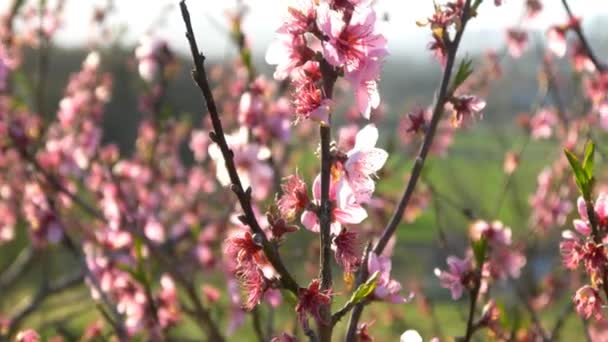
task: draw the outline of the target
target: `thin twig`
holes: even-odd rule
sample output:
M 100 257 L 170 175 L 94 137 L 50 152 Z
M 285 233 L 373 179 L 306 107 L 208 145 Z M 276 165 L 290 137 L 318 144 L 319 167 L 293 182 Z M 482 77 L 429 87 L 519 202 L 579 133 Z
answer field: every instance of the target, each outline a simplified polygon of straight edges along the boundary
M 474 318 L 476 309 L 477 299 L 478 299 L 482 281 L 481 279 L 482 273 L 482 265 L 478 265 L 475 274 L 475 283 L 474 287 L 470 293 L 469 312 L 464 340 L 464 342 L 469 342 L 471 339 L 476 329 L 476 325 L 474 325 Z
M 331 115 L 326 124 L 321 124 L 320 128 L 321 152 L 321 199 L 319 209 L 317 213 L 320 227 L 320 270 L 321 286 L 322 290 L 326 290 L 331 289 L 332 285 L 331 256 L 331 237 L 332 203 L 329 197 L 331 178 L 332 157 L 330 152 L 331 136 Z M 321 306 L 320 310 L 322 321 L 319 322 L 319 334 L 320 341 L 325 342 L 331 341 L 333 326 L 331 318 L 331 303 Z M 321 63 L 321 70 L 323 77 L 323 90 L 326 98 L 331 99 L 333 95 L 333 89 L 337 78 L 337 74 L 333 68 L 324 59 Z
M 582 30 L 580 23 L 577 23 L 573 28 L 579 39 L 581 44 L 587 55 L 594 65 L 599 72 L 603 72 L 605 69 L 605 65 L 599 61 L 593 52 L 591 46 L 586 38 L 586 37 Z M 577 20 L 574 15 L 569 6 L 567 0 L 562 0 L 563 7 L 564 7 L 571 22 L 572 21 Z
M 22 250 L 15 259 L 4 271 L 0 276 L 0 292 L 3 292 L 28 270 L 31 265 L 35 255 L 35 250 L 30 244 Z
M 77 272 L 59 280 L 50 285 L 41 287 L 29 303 L 10 318 L 9 326 L 7 330 L 9 336 L 15 333 L 24 319 L 26 318 L 42 305 L 45 300 L 50 296 L 61 292 L 82 284 L 84 276 L 84 272 L 81 270 Z
M 212 124 L 213 130 L 210 134 L 211 139 L 217 144 L 221 151 L 232 184 L 231 188 L 237 197 L 240 205 L 244 213 L 241 217 L 244 223 L 248 225 L 254 234 L 261 242 L 265 255 L 280 277 L 281 285 L 297 296 L 299 287 L 295 280 L 287 270 L 282 261 L 275 246 L 269 241 L 260 226 L 253 211 L 251 203 L 251 188 L 244 190 L 233 159 L 234 155 L 226 141 L 223 128 L 207 77 L 204 65 L 205 56 L 199 52 L 192 26 L 189 12 L 184 0 L 181 0 L 180 6 L 182 17 L 186 27 L 186 37 L 189 43 L 195 68 L 192 73 L 193 78 L 200 89 L 204 98 Z
M 471 0 L 467 0 L 463 8 L 460 28 L 456 33 L 453 40 L 448 46 L 447 59 L 438 94 L 435 103 L 430 124 L 413 166 L 409 181 L 399 202 L 396 209 L 384 230 L 380 238 L 374 247 L 373 252 L 378 255 L 382 253 L 389 240 L 394 233 L 402 219 L 422 172 L 423 167 L 433 142 L 436 131 L 446 104 L 451 94 L 449 88 L 453 67 L 455 63 L 457 51 L 467 23 L 470 18 L 471 4 Z M 355 335 L 358 321 L 354 316 L 351 316 L 346 339 Z M 352 315 L 360 316 L 362 308 L 361 303 L 355 307 Z
M 555 341 L 559 340 L 559 334 L 567 319 L 573 311 L 573 303 L 569 302 L 562 310 L 555 323 L 549 335 L 551 341 Z
M 515 289 L 521 302 L 523 303 L 531 318 L 534 325 L 541 336 L 542 340 L 547 342 L 552 340 L 550 335 L 546 331 L 543 326 L 539 316 L 536 310 L 532 306 L 529 300 L 529 296 L 525 293 L 524 289 L 517 285 L 519 284 L 514 284 Z
M 266 341 L 264 337 L 264 333 L 262 329 L 261 322 L 261 317 L 259 307 L 255 307 L 252 311 L 252 321 L 255 334 L 259 342 L 263 342 Z

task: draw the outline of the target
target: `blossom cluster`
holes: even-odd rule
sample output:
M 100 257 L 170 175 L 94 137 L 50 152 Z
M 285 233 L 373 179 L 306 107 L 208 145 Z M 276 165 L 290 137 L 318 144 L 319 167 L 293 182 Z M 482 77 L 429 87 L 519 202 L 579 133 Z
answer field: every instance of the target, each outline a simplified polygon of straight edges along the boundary
M 594 203 L 591 211 L 588 210 L 588 204 L 581 196 L 577 203 L 578 213 L 580 218 L 573 220 L 574 231 L 570 230 L 563 231 L 562 236 L 563 240 L 560 244 L 560 250 L 564 266 L 571 270 L 575 270 L 582 266 L 589 277 L 591 284 L 582 286 L 576 293 L 574 297 L 577 313 L 586 318 L 594 317 L 599 320 L 603 317 L 602 308 L 604 301 L 600 296 L 599 289 L 606 284 L 606 266 L 608 258 L 605 247 L 605 230 L 608 223 L 608 198 L 605 193 L 601 193 Z

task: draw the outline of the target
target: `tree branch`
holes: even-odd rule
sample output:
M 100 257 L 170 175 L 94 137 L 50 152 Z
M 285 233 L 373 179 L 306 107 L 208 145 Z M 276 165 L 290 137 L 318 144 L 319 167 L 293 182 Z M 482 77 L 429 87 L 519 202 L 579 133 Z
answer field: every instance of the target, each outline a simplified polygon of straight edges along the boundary
M 61 292 L 82 284 L 84 277 L 84 273 L 82 270 L 65 277 L 50 285 L 41 287 L 30 302 L 11 317 L 8 329 L 8 336 L 13 335 L 19 327 L 22 322 L 26 318 L 42 305 L 45 300 L 50 296 Z
M 252 209 L 251 200 L 251 187 L 245 190 L 242 185 L 233 160 L 234 156 L 226 141 L 222 125 L 214 99 L 208 82 L 204 65 L 205 56 L 199 52 L 192 26 L 190 16 L 184 0 L 181 0 L 180 6 L 182 17 L 186 27 L 186 34 L 190 47 L 195 68 L 192 73 L 193 78 L 200 89 L 205 100 L 208 112 L 213 126 L 213 130 L 210 134 L 211 139 L 217 144 L 221 151 L 228 172 L 232 183 L 231 188 L 237 197 L 240 205 L 244 213 L 243 217 L 244 221 L 250 228 L 256 237 L 260 239 L 265 254 L 271 264 L 280 276 L 282 286 L 297 295 L 299 287 L 295 280 L 287 270 L 282 261 L 275 246 L 270 243 L 259 224 Z
M 463 8 L 460 28 L 456 33 L 453 41 L 448 44 L 448 50 L 446 63 L 438 93 L 435 103 L 430 124 L 413 166 L 410 178 L 394 213 L 385 228 L 380 238 L 374 247 L 373 252 L 378 255 L 382 253 L 389 240 L 394 233 L 402 219 L 422 172 L 423 167 L 433 142 L 436 131 L 446 104 L 451 94 L 449 87 L 457 51 L 468 21 L 471 17 L 471 0 L 467 0 Z M 352 341 L 348 339 L 355 336 L 358 322 L 362 309 L 362 305 L 358 304 L 353 311 L 349 325 L 347 334 L 347 341 Z M 366 271 L 361 278 L 365 279 L 368 276 Z M 367 259 L 362 262 L 366 263 Z
M 4 271 L 0 276 L 0 292 L 3 292 L 21 276 L 26 272 L 32 264 L 35 254 L 35 249 L 30 245 L 28 245 L 20 252 L 16 258 Z
M 605 64 L 601 63 L 594 53 L 587 39 L 582 30 L 580 23 L 577 23 L 573 28 L 579 39 L 581 44 L 587 55 L 594 65 L 597 71 L 602 72 L 606 70 Z M 563 6 L 571 22 L 572 21 L 577 20 L 574 15 L 569 6 L 567 0 L 562 0 Z

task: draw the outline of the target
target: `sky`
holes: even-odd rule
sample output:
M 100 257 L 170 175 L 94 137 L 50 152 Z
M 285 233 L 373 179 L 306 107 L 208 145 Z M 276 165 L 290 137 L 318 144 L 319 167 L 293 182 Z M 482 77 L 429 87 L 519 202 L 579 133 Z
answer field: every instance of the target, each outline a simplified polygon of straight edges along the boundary
M 187 52 L 187 44 L 184 38 L 184 27 L 179 11 L 178 0 L 114 0 L 117 11 L 111 18 L 111 23 L 116 27 L 126 27 L 125 44 L 134 44 L 141 35 L 151 31 L 169 41 L 170 46 L 182 52 Z M 416 21 L 426 17 L 433 12 L 433 0 L 376 0 L 376 10 L 381 14 L 388 13 L 390 20 L 382 25 L 383 32 L 388 38 L 390 51 L 397 54 L 410 53 L 414 51 L 423 51 L 429 39 L 428 29 L 416 27 Z M 225 13 L 235 6 L 235 0 L 188 0 L 187 3 L 190 10 L 199 44 L 206 54 L 213 56 L 222 56 L 233 48 L 220 28 L 226 24 Z M 518 24 L 521 13 L 523 0 L 502 0 L 506 3 L 501 7 L 495 7 L 492 0 L 485 0 L 480 9 L 478 18 L 470 22 L 466 32 L 472 33 L 468 41 L 464 40 L 464 48 L 475 48 L 479 46 L 498 48 L 504 40 L 501 29 Z M 262 53 L 273 38 L 274 30 L 280 25 L 282 16 L 291 1 L 285 0 L 243 0 L 251 8 L 244 24 L 245 31 L 256 53 Z M 66 19 L 64 25 L 57 35 L 57 42 L 62 45 L 71 46 L 85 45 L 87 38 L 87 29 L 93 7 L 97 4 L 104 4 L 105 0 L 66 0 Z M 570 0 L 570 5 L 574 13 L 585 18 L 584 24 L 588 24 L 599 18 L 608 18 L 608 0 Z M 529 27 L 543 30 L 553 23 L 564 22 L 565 15 L 560 0 L 543 0 L 545 10 Z M 10 1 L 0 0 L 0 11 L 4 9 Z M 162 13 L 166 20 L 159 22 Z M 28 0 L 35 4 L 37 0 Z M 57 0 L 48 0 L 52 3 Z

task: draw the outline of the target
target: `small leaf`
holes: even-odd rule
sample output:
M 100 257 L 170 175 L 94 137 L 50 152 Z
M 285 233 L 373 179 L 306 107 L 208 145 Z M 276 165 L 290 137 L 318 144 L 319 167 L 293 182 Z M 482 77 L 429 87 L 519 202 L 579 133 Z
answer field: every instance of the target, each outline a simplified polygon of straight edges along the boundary
M 138 269 L 134 269 L 126 265 L 122 264 L 116 264 L 116 267 L 121 270 L 130 274 L 132 278 L 136 281 L 141 284 L 144 284 L 146 280 L 144 273 L 140 270 Z
M 454 92 L 473 72 L 472 63 L 472 59 L 465 57 L 461 62 L 459 66 L 458 70 L 455 76 L 453 84 L 452 89 Z
M 253 70 L 252 54 L 250 49 L 248 48 L 243 48 L 241 52 L 241 55 L 242 61 L 245 66 L 249 71 Z
M 295 294 L 290 291 L 289 291 L 282 289 L 281 292 L 282 295 L 284 300 L 292 307 L 298 304 L 298 299 Z
M 352 295 L 349 301 L 354 304 L 357 304 L 363 300 L 375 290 L 379 276 L 379 272 L 375 272 L 367 281 L 359 286 Z
M 487 239 L 482 237 L 479 241 L 474 241 L 471 243 L 475 258 L 476 264 L 477 266 L 481 268 L 485 260 L 486 253 L 488 245 L 487 243 Z
M 595 147 L 593 143 L 591 141 L 587 143 L 585 150 L 585 154 L 582 166 L 585 171 L 588 178 L 590 181 L 593 177 L 594 157 L 594 155 Z
M 576 181 L 577 186 L 582 194 L 585 200 L 590 200 L 590 180 L 587 175 L 587 173 L 576 156 L 567 150 L 563 150 L 569 162 L 574 173 L 575 183 Z

